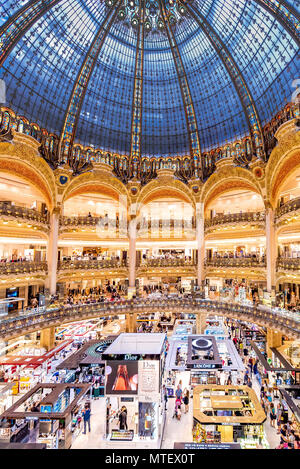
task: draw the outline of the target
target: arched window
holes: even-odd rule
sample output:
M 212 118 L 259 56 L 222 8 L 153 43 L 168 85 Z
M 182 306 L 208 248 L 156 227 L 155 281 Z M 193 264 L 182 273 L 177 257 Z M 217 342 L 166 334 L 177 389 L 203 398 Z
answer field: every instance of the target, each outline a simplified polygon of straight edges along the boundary
M 10 128 L 11 120 L 11 116 L 8 111 L 5 111 L 1 113 L 1 126 L 3 130 L 8 130 Z

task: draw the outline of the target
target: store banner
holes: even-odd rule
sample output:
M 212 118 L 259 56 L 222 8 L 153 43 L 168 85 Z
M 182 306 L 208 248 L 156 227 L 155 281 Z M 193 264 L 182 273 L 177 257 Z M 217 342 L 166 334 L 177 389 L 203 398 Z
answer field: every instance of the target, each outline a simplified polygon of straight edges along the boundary
M 139 395 L 144 396 L 148 396 L 148 395 L 152 396 L 154 393 L 159 394 L 159 361 L 153 360 L 144 360 L 138 362 L 139 387 Z

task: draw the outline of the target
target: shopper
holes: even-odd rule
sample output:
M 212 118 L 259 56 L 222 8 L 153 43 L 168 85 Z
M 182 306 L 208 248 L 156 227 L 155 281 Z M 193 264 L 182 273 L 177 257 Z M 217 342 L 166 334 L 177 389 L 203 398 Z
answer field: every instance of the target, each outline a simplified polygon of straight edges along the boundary
M 274 404 L 272 401 L 270 404 L 270 423 L 273 428 L 275 428 L 276 413 L 275 409 Z
M 189 391 L 190 390 L 186 389 L 184 395 L 183 402 L 185 406 L 185 413 L 188 413 L 189 409 Z
M 165 385 L 163 385 L 163 397 L 165 405 L 165 410 L 167 410 L 168 394 L 167 389 Z
M 278 403 L 276 415 L 277 419 L 277 434 L 280 434 L 281 426 L 282 411 L 283 411 L 282 405 L 279 403 Z
M 88 429 L 89 433 L 91 430 L 90 421 L 91 411 L 88 405 L 86 404 L 82 414 L 83 415 L 84 425 L 84 429 L 83 434 L 86 434 L 86 426 L 88 423 Z
M 122 430 L 126 430 L 128 429 L 127 422 L 127 408 L 124 406 L 123 405 L 119 414 L 119 429 Z
M 176 399 L 179 399 L 181 402 L 182 392 L 182 388 L 181 390 L 180 384 L 178 384 L 175 394 L 176 395 Z

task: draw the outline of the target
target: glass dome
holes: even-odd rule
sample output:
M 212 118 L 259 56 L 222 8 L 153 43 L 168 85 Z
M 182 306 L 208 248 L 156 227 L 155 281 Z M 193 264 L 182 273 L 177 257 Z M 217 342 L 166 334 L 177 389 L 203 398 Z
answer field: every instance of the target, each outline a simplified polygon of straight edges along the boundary
M 200 148 L 204 151 L 249 134 L 249 122 L 253 117 L 253 108 L 262 127 L 290 100 L 294 90 L 292 84 L 299 74 L 299 22 L 293 35 L 291 23 L 299 20 L 299 1 L 197 0 L 70 0 L 42 1 L 2 0 L 0 9 L 1 31 L 8 20 L 22 8 L 29 11 L 33 4 L 37 9 L 42 2 L 44 8 L 28 28 L 19 25 L 20 35 L 7 55 L 0 70 L 0 78 L 5 79 L 7 91 L 7 106 L 51 132 L 62 134 L 71 97 L 81 69 L 100 30 L 105 31 L 105 37 L 98 52 L 95 63 L 86 82 L 82 101 L 75 110 L 76 122 L 75 142 L 113 152 L 130 155 L 132 151 L 132 129 L 138 125 L 140 155 L 151 156 L 189 154 L 191 141 L 189 122 L 189 111 L 199 138 Z M 109 24 L 104 22 L 108 12 L 118 8 L 118 13 Z M 252 107 L 250 111 L 240 93 L 245 93 Z M 245 90 L 239 92 L 238 82 L 241 78 Z M 279 2 L 286 11 L 277 11 L 275 7 Z M 234 73 L 229 73 L 228 62 L 233 63 Z M 168 26 L 164 25 L 162 10 L 166 15 Z M 184 93 L 188 94 L 191 104 L 187 103 Z M 140 5 L 145 9 L 141 20 Z M 221 51 L 216 45 L 216 41 L 223 46 Z M 136 83 L 141 84 L 140 94 Z M 24 22 L 29 20 L 26 12 Z

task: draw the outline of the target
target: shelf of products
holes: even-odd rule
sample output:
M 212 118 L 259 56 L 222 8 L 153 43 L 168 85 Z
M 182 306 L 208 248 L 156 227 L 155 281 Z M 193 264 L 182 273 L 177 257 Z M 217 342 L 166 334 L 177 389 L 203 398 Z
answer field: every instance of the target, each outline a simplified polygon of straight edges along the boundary
M 37 440 L 37 443 L 43 443 L 47 445 L 47 449 L 57 449 L 58 447 L 58 439 L 56 434 L 52 434 L 54 435 L 40 435 Z
M 110 440 L 113 441 L 132 441 L 134 436 L 134 431 L 132 430 L 112 430 L 111 432 L 111 436 Z

